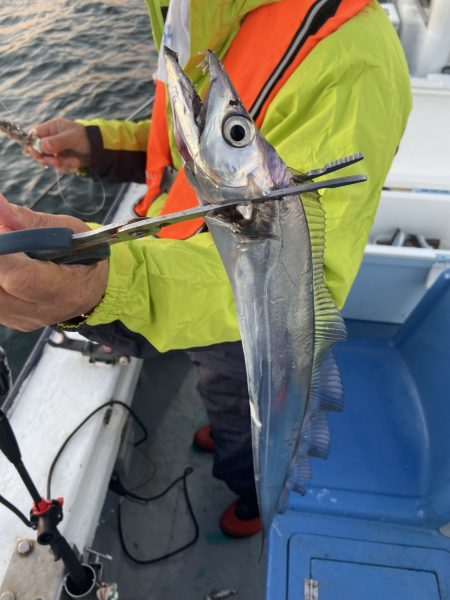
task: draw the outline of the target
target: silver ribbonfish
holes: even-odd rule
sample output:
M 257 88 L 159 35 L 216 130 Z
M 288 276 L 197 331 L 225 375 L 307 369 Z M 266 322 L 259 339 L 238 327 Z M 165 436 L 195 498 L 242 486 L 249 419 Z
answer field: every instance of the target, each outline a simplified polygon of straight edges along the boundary
M 323 262 L 325 219 L 318 194 L 309 194 L 224 210 L 205 219 L 224 264 L 233 289 L 245 357 L 249 390 L 255 475 L 260 510 L 265 529 L 269 527 L 276 512 L 284 510 L 289 490 L 302 491 L 302 482 L 311 478 L 309 456 L 326 457 L 329 450 L 329 434 L 325 411 L 342 409 L 342 384 L 330 348 L 333 343 L 346 337 L 344 323 L 323 280 Z M 179 66 L 175 53 L 165 48 L 165 59 L 168 77 L 168 90 L 173 112 L 175 137 L 189 181 L 193 185 L 202 204 L 220 204 L 229 199 L 258 197 L 290 184 L 293 176 L 273 147 L 262 137 L 239 98 L 226 72 L 214 53 L 208 51 L 206 63 L 211 78 L 207 99 L 202 102 L 190 81 Z

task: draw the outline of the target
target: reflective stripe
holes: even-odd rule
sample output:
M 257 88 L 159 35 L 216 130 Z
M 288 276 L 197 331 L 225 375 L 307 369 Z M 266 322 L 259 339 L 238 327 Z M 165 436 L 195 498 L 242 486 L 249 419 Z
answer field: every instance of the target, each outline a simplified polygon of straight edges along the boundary
M 336 5 L 336 10 L 340 3 L 340 0 L 319 0 L 311 7 L 300 27 L 296 33 L 288 49 L 260 92 L 258 96 L 249 111 L 252 118 L 256 120 L 263 105 L 279 78 L 281 77 L 300 49 L 304 42 L 311 33 L 311 27 L 314 25 L 316 17 L 320 14 L 323 8 L 327 9 L 329 5 Z

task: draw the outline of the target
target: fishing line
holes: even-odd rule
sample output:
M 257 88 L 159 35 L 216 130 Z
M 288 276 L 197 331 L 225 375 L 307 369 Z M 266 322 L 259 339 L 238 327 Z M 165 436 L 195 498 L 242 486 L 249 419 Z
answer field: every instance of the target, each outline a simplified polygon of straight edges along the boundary
M 64 203 L 71 211 L 75 211 L 75 207 L 70 204 L 65 198 L 62 192 L 61 181 L 69 174 L 64 174 L 60 175 L 58 171 L 56 171 L 57 178 L 38 198 L 26 205 L 27 208 L 33 208 L 52 190 L 57 186 L 59 193 L 62 198 Z M 102 187 L 102 202 L 99 208 L 94 211 L 89 213 L 80 211 L 77 207 L 76 211 L 83 216 L 91 216 L 96 214 L 102 210 L 106 201 L 106 192 L 101 177 L 89 166 L 89 172 L 95 180 L 99 182 Z M 130 121 L 147 109 L 150 113 L 154 103 L 154 95 L 153 95 L 133 111 L 126 119 L 126 120 Z
M 94 207 L 96 209 L 89 211 L 84 211 L 79 208 L 79 206 L 72 203 L 64 196 L 61 184 L 62 177 L 57 170 L 56 172 L 58 189 L 58 193 L 62 200 L 64 205 L 72 211 L 82 216 L 91 216 L 95 215 L 103 209 L 105 205 L 106 201 L 106 190 L 102 181 L 99 175 L 91 168 L 89 168 L 89 172 L 93 179 L 100 184 L 102 196 L 99 205 Z M 78 178 L 78 180 L 84 179 L 87 183 L 92 183 L 89 179 L 85 178 Z
M 30 203 L 23 205 L 27 208 L 33 208 L 52 190 L 59 184 L 58 178 L 49 186 L 46 189 L 39 197 L 33 200 Z M 61 179 L 65 176 L 63 176 L 59 179 Z
M 13 116 L 13 114 L 12 112 L 7 106 L 0 98 L 0 104 L 4 109 L 8 115 Z
M 35 201 L 29 207 L 33 207 L 42 199 L 57 185 L 59 194 L 62 198 L 63 202 L 71 211 L 75 211 L 82 216 L 92 216 L 98 213 L 104 208 L 106 201 L 106 191 L 101 178 L 92 167 L 88 167 L 89 174 L 101 185 L 102 191 L 102 200 L 100 206 L 95 211 L 89 212 L 84 212 L 80 210 L 67 201 L 62 191 L 62 188 L 60 184 L 61 181 L 67 174 L 60 175 L 58 171 L 56 171 L 57 181 L 46 189 L 44 193 Z M 153 95 L 145 101 L 128 116 L 125 120 L 130 121 L 147 109 L 151 112 L 154 102 L 155 96 Z

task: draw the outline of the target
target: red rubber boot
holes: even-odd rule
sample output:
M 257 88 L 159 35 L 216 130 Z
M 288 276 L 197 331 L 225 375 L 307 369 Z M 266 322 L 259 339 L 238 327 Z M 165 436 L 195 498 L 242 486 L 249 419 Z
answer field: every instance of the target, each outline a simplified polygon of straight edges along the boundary
M 211 436 L 211 427 L 209 424 L 198 429 L 195 433 L 193 439 L 193 444 L 199 449 L 205 452 L 214 452 L 214 442 Z
M 239 498 L 235 501 L 225 510 L 220 519 L 220 527 L 223 533 L 230 537 L 237 538 L 242 538 L 255 535 L 262 530 L 262 525 L 257 502 L 255 495 L 250 496 L 244 496 Z

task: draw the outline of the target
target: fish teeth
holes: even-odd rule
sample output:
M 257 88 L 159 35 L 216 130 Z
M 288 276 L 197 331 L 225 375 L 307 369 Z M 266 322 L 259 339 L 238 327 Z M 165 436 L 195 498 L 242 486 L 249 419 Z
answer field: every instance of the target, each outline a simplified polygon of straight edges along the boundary
M 242 215 L 244 219 L 248 220 L 251 218 L 252 214 L 253 207 L 250 205 L 237 205 L 236 210 Z

